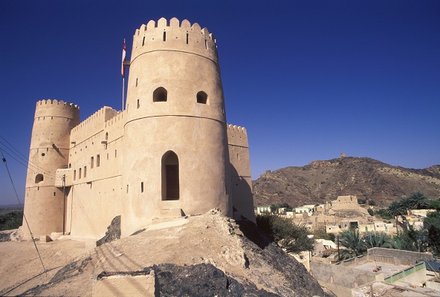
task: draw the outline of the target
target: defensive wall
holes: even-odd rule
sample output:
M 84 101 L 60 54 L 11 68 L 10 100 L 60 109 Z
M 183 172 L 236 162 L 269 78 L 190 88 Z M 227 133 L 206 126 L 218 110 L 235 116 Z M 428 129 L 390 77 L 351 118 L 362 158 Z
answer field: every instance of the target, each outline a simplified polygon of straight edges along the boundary
M 250 220 L 255 222 L 255 213 L 253 207 L 252 184 L 250 165 L 248 138 L 246 128 L 229 124 L 227 126 L 227 135 L 230 166 L 231 190 L 233 201 L 233 207 L 238 210 L 237 216 L 241 215 Z

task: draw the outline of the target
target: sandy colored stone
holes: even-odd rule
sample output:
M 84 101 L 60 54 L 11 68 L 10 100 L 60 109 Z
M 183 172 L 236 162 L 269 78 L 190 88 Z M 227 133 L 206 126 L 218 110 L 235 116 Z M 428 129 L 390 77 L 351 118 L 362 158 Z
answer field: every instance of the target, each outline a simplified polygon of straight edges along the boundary
M 129 67 L 125 108 L 120 112 L 106 105 L 84 120 L 80 122 L 78 106 L 58 100 L 39 100 L 36 106 L 29 158 L 31 165 L 27 174 L 24 212 L 29 222 L 33 234 L 42 235 L 59 232 L 85 238 L 100 238 L 104 235 L 111 221 L 121 215 L 121 236 L 127 236 L 161 218 L 201 214 L 213 208 L 218 208 L 227 216 L 238 218 L 243 216 L 254 222 L 253 204 L 248 142 L 246 128 L 226 124 L 225 103 L 215 40 L 210 32 L 196 23 L 162 18 L 157 22 L 151 21 L 137 29 L 134 35 Z M 166 169 L 177 164 L 178 172 L 174 169 L 174 176 L 178 176 L 179 186 L 167 187 Z M 176 156 L 170 164 L 166 163 L 170 155 Z M 168 197 L 173 190 L 179 194 Z M 29 239 L 29 231 L 24 232 Z

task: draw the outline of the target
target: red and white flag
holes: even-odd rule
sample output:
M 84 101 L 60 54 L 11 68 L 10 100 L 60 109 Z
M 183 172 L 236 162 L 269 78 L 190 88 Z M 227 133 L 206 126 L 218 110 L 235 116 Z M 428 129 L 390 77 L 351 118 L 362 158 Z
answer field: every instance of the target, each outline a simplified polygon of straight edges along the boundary
M 123 78 L 124 76 L 124 63 L 126 56 L 126 44 L 125 39 L 124 37 L 122 48 L 122 55 L 121 70 L 121 74 Z

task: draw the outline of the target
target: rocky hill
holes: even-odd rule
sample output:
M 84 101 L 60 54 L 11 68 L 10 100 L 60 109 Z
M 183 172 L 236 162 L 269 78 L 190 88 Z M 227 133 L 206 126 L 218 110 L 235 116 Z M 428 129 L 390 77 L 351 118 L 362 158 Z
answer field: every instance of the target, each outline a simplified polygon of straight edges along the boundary
M 369 158 L 342 157 L 336 159 L 320 161 L 314 161 L 304 167 L 288 167 L 273 171 L 268 171 L 261 175 L 253 184 L 254 194 L 256 205 L 267 205 L 281 203 L 287 203 L 292 206 L 320 203 L 335 199 L 339 195 L 356 195 L 360 198 L 374 201 L 378 205 L 387 205 L 396 199 L 418 191 L 431 198 L 440 198 L 440 164 L 424 169 L 412 169 L 394 166 Z

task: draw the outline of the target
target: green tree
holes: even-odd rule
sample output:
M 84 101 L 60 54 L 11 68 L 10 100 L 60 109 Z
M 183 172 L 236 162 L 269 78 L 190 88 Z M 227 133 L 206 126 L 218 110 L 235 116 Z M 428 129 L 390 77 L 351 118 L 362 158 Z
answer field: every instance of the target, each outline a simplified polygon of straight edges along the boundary
M 305 227 L 294 224 L 291 220 L 277 216 L 273 215 L 261 215 L 257 217 L 257 225 L 266 233 L 280 246 L 288 252 L 298 253 L 297 252 L 309 250 L 309 251 L 313 250 L 314 240 L 308 237 L 308 233 Z
M 365 234 L 364 234 L 362 238 L 366 248 L 381 247 L 392 248 L 391 239 L 389 236 L 382 232 L 369 232 Z
M 408 197 L 402 198 L 402 199 L 398 201 L 394 201 L 388 208 L 388 212 L 393 216 L 402 215 L 406 215 L 408 210 L 411 209 L 419 209 L 428 208 L 430 205 L 430 200 L 421 193 L 417 192 Z
M 339 243 L 347 249 L 345 249 L 340 251 L 341 258 L 346 259 L 352 257 L 361 255 L 365 253 L 367 249 L 365 243 L 362 239 L 360 235 L 358 230 L 346 230 L 348 231 L 343 231 L 339 236 Z
M 428 214 L 426 218 L 424 220 L 424 228 L 426 229 L 428 233 L 427 238 L 428 244 L 430 248 L 435 255 L 440 255 L 440 211 L 436 211 Z
M 426 229 L 419 230 L 415 230 L 412 226 L 408 225 L 408 228 L 404 230 L 393 238 L 391 242 L 392 248 L 396 249 L 407 250 L 412 251 L 423 252 L 427 251 L 428 245 L 428 233 Z
M 331 233 L 327 233 L 325 227 L 323 227 L 321 228 L 315 229 L 313 233 L 315 239 L 324 239 L 328 240 L 335 241 L 335 235 Z

